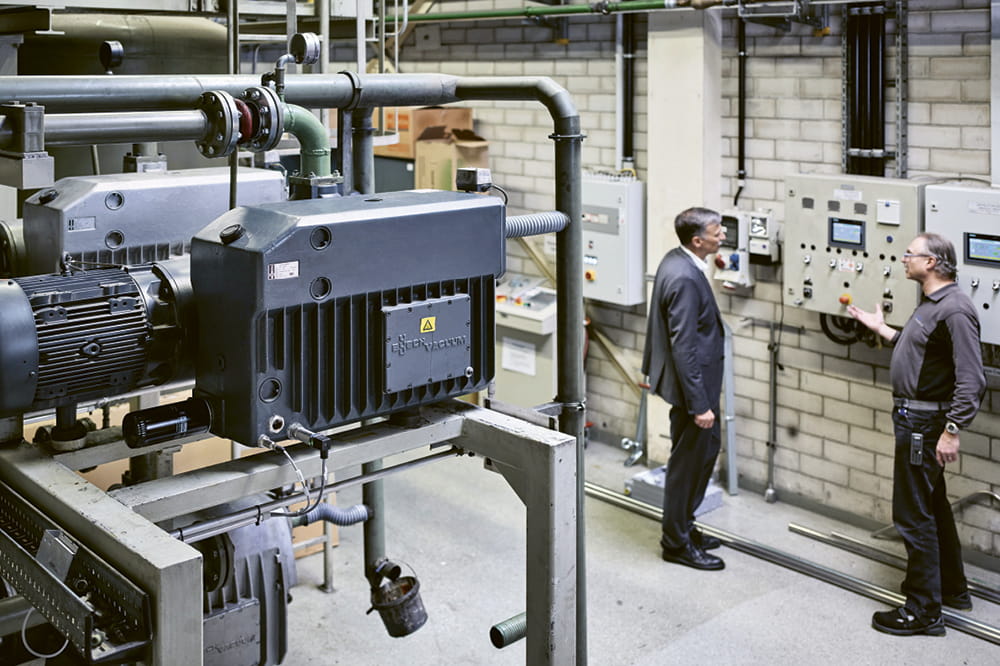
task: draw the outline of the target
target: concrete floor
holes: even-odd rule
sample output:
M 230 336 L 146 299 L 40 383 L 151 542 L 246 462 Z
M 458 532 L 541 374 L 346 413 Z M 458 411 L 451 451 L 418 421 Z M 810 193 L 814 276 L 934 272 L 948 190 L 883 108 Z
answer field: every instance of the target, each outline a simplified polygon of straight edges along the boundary
M 659 526 L 657 522 L 589 498 L 586 505 L 588 640 L 590 665 L 728 664 L 1000 664 L 999 646 L 950 629 L 946 637 L 892 637 L 870 629 L 870 614 L 887 606 L 723 546 L 719 552 L 728 565 L 723 572 L 700 572 L 661 561 L 658 546 Z M 285 664 L 403 664 L 410 666 L 449 664 L 525 664 L 524 641 L 503 650 L 494 649 L 487 636 L 490 625 L 524 610 L 525 510 L 501 476 L 483 470 L 481 459 L 451 459 L 396 475 L 385 482 L 388 527 L 387 556 L 410 565 L 418 575 L 429 620 L 422 629 L 406 638 L 389 638 L 377 613 L 364 614 L 369 607 L 368 588 L 362 574 L 362 529 L 358 526 L 340 529 L 340 546 L 334 550 L 334 594 L 321 593 L 322 555 L 299 559 L 299 585 L 292 590 L 290 649 Z M 724 498 L 722 507 L 700 517 L 703 522 L 895 590 L 902 572 L 789 532 L 790 522 L 867 539 L 867 532 L 779 502 L 768 505 L 757 495 L 745 492 Z M 639 470 L 620 467 L 626 455 L 615 447 L 592 443 L 587 452 L 589 476 L 611 486 Z M 1000 627 L 1000 607 L 978 599 L 969 617 Z M 969 575 L 993 587 L 1000 587 L 1000 575 L 970 568 Z M 338 495 L 339 505 L 360 502 L 360 489 L 350 489 Z M 878 540 L 873 545 L 902 555 L 900 544 Z

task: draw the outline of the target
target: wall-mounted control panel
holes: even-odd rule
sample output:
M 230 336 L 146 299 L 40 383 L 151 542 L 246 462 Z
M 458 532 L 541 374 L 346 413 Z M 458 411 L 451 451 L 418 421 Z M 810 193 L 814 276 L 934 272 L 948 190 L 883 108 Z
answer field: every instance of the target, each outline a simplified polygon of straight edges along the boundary
M 889 325 L 902 326 L 917 305 L 918 285 L 906 278 L 901 259 L 908 243 L 922 230 L 925 182 L 864 176 L 808 174 L 787 176 L 786 181 L 784 240 L 784 305 L 839 316 L 847 316 L 846 306 L 853 304 L 870 311 L 880 303 Z
M 583 265 L 584 275 L 583 294 L 585 298 L 623 305 L 633 305 L 645 302 L 644 272 L 644 184 L 628 174 L 583 173 L 582 180 Z
M 713 278 L 722 282 L 724 288 L 734 289 L 752 287 L 754 283 L 750 270 L 750 262 L 748 250 L 749 238 L 749 222 L 746 212 L 736 210 L 722 212 L 722 224 L 725 229 L 726 236 L 714 258 L 714 265 Z
M 780 225 L 769 211 L 745 211 L 732 209 L 722 212 L 722 223 L 726 230 L 726 239 L 722 244 L 714 260 L 715 271 L 712 276 L 717 280 L 722 281 L 724 286 L 732 288 L 751 287 L 754 282 L 750 265 L 772 265 L 778 262 L 780 257 Z
M 927 186 L 925 201 L 925 230 L 939 234 L 952 241 L 956 252 L 959 287 L 970 297 L 977 308 L 981 325 L 981 341 L 990 344 L 1000 344 L 1000 191 L 985 186 L 977 187 L 953 184 Z

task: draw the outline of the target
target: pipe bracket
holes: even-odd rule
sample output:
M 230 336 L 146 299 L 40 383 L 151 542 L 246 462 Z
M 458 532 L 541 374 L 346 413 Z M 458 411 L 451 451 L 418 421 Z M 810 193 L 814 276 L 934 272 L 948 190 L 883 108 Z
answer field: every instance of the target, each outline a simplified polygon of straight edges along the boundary
M 352 95 L 350 101 L 345 105 L 340 108 L 344 109 L 348 109 L 352 110 L 358 107 L 361 97 L 363 88 L 360 76 L 354 72 L 345 70 L 338 73 L 347 77 L 350 81 L 352 85 Z

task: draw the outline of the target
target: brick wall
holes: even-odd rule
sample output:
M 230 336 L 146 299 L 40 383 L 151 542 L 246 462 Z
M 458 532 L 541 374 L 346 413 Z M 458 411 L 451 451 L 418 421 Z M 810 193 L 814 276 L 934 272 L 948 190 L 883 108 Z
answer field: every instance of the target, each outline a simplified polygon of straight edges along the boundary
M 881 522 L 889 522 L 893 447 L 889 414 L 888 351 L 859 344 L 846 347 L 830 342 L 819 329 L 818 315 L 781 307 L 780 270 L 756 267 L 758 282 L 750 298 L 720 293 L 720 304 L 735 333 L 735 404 L 739 471 L 745 483 L 762 484 L 767 476 L 769 323 L 783 319 L 779 360 L 775 483 L 779 494 Z M 747 182 L 740 199 L 741 208 L 770 208 L 783 220 L 783 177 L 794 172 L 840 173 L 840 17 L 834 8 L 829 36 L 814 36 L 812 29 L 797 25 L 788 34 L 755 24 L 748 25 Z M 909 174 L 989 178 L 989 3 L 985 0 L 910 0 Z M 573 94 L 587 138 L 582 151 L 585 166 L 614 167 L 614 17 L 587 16 L 570 18 L 568 45 L 553 44 L 551 28 L 517 21 L 483 21 L 440 24 L 441 49 L 419 50 L 412 36 L 403 51 L 402 71 L 476 75 L 549 76 Z M 551 121 L 541 104 L 526 102 L 474 103 L 477 131 L 490 140 L 494 179 L 510 193 L 511 214 L 548 209 L 553 207 Z M 1000 392 L 991 390 L 971 430 L 963 434 L 961 463 L 946 475 L 953 497 L 985 489 L 1000 490 Z M 599 345 L 591 343 L 587 362 L 588 416 L 596 431 L 612 441 L 634 434 L 638 400 Z M 709 205 L 729 207 L 736 190 L 736 24 L 731 10 L 724 13 L 723 200 Z M 645 327 L 644 306 L 630 308 L 588 303 L 590 317 L 620 348 L 621 355 L 637 374 Z M 669 63 L 647 63 L 645 47 L 646 19 L 637 20 L 635 165 L 641 179 L 656 187 L 656 174 L 647 174 L 645 97 L 647 78 Z M 962 537 L 980 551 L 1000 555 L 1000 520 L 995 508 L 972 506 L 960 514 Z M 512 242 L 508 270 L 535 274 L 530 259 Z M 521 5 L 504 1 L 448 4 L 448 11 Z M 896 60 L 890 48 L 887 75 L 894 76 Z M 339 53 L 349 68 L 355 57 Z M 895 117 L 891 103 L 886 118 Z

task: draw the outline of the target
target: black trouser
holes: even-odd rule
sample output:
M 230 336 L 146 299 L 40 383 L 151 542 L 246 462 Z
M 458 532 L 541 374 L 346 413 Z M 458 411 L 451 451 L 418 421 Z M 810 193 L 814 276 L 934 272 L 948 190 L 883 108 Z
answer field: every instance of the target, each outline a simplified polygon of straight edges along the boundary
M 703 500 L 717 456 L 721 447 L 719 409 L 717 404 L 713 408 L 716 418 L 713 427 L 709 429 L 699 428 L 685 407 L 673 406 L 670 412 L 670 431 L 672 447 L 666 473 L 661 545 L 668 549 L 679 549 L 688 543 L 690 530 L 693 524 L 695 511 Z
M 906 608 L 919 618 L 935 618 L 940 615 L 942 596 L 956 596 L 967 590 L 960 543 L 945 486 L 944 469 L 938 463 L 935 450 L 946 421 L 945 411 L 920 411 L 899 407 L 894 409 L 895 451 L 893 501 L 893 521 L 905 544 L 908 556 L 906 575 L 900 591 L 907 597 Z M 911 462 L 911 437 L 914 432 L 924 434 L 921 461 L 918 465 Z

